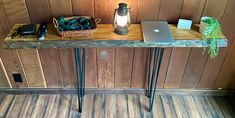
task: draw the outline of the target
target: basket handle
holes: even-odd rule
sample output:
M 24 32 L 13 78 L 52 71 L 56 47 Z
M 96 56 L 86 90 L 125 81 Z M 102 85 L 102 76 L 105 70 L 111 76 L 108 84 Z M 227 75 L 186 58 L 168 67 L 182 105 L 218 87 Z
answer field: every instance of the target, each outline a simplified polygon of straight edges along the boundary
M 55 28 L 58 29 L 59 27 L 58 22 L 55 17 L 54 19 L 53 17 L 53 23 Z
M 101 22 L 101 19 L 95 19 L 95 23 L 98 24 Z

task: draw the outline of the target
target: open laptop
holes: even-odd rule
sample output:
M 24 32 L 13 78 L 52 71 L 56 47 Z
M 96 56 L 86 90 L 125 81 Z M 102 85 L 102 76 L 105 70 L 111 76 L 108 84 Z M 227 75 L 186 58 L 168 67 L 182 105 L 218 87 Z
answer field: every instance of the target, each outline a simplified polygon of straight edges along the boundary
M 141 21 L 141 25 L 144 39 L 144 42 L 148 43 L 152 43 L 169 44 L 174 43 L 175 41 L 169 29 L 167 21 Z

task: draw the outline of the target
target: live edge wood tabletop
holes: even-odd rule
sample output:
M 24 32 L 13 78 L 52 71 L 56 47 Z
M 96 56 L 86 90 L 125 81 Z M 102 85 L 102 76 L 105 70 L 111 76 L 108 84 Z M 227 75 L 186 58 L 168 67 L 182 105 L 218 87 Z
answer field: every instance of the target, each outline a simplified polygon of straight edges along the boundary
M 88 47 L 98 47 L 102 48 L 107 47 L 204 47 L 208 46 L 207 44 L 203 44 L 201 40 L 202 36 L 202 34 L 198 32 L 198 25 L 192 25 L 194 26 L 190 30 L 182 29 L 178 29 L 176 25 L 172 24 L 169 24 L 169 27 L 174 39 L 176 40 L 176 42 L 171 44 L 149 43 L 145 43 L 143 40 L 143 35 L 141 29 L 141 25 L 139 24 L 132 24 L 129 28 L 129 33 L 126 35 L 120 35 L 116 34 L 113 32 L 113 28 L 111 24 L 98 24 L 97 26 L 98 28 L 94 35 L 89 37 L 69 38 L 60 37 L 57 33 L 53 25 L 52 24 L 48 24 L 48 31 L 47 36 L 44 40 L 40 40 L 35 36 L 26 37 L 22 37 L 18 36 L 12 39 L 11 34 L 19 27 L 23 25 L 21 24 L 17 24 L 15 25 L 14 25 L 7 37 L 4 41 L 4 47 L 7 48 L 65 48 Z M 219 42 L 219 46 L 222 47 L 226 47 L 228 43 L 227 39 L 223 36 Z

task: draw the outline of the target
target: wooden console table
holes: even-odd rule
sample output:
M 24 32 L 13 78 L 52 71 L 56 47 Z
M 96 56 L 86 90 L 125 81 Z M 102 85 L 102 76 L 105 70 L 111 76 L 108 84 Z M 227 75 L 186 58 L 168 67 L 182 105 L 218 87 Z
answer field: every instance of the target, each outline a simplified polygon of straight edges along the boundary
M 77 85 L 78 97 L 79 109 L 78 107 L 79 112 L 82 112 L 82 106 L 85 90 L 85 54 L 86 52 L 85 47 L 94 47 L 99 48 L 110 47 L 149 47 L 150 49 L 149 67 L 148 76 L 148 85 L 146 95 L 150 98 L 149 103 L 149 110 L 151 111 L 153 107 L 153 104 L 157 82 L 163 54 L 164 50 L 164 47 L 206 47 L 209 45 L 202 43 L 201 39 L 202 35 L 198 31 L 198 27 L 195 25 L 191 30 L 177 29 L 176 25 L 169 24 L 169 27 L 173 36 L 176 41 L 175 43 L 163 43 L 165 44 L 157 43 L 144 43 L 140 24 L 132 24 L 127 35 L 118 35 L 113 32 L 112 24 L 98 24 L 98 29 L 93 36 L 89 37 L 73 38 L 65 38 L 61 37 L 57 34 L 55 29 L 52 25 L 48 25 L 48 31 L 47 36 L 45 40 L 40 40 L 36 37 L 31 36 L 26 38 L 17 36 L 12 40 L 11 35 L 20 25 L 15 25 L 12 29 L 7 37 L 4 41 L 4 47 L 7 48 L 75 48 L 76 67 L 77 77 Z M 225 47 L 229 44 L 225 37 L 221 37 L 222 40 L 219 41 L 219 47 Z

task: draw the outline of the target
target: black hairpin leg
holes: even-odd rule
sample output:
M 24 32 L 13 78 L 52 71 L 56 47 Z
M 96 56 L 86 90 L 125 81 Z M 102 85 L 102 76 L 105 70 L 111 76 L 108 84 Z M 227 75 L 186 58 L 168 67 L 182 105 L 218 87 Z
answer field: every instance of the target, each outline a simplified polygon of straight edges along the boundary
M 147 96 L 150 98 L 149 103 L 149 109 L 150 113 L 152 111 L 154 99 L 156 90 L 157 82 L 159 75 L 160 68 L 162 60 L 164 49 L 165 48 L 150 48 L 150 53 L 149 64 L 148 81 Z
M 78 110 L 81 114 L 82 110 L 82 106 L 84 97 L 85 89 L 85 58 L 86 52 L 85 48 L 82 48 L 81 51 L 82 49 L 82 54 L 81 56 L 80 53 L 80 48 L 76 48 L 75 50 L 76 66 L 77 80 L 77 84 L 78 100 Z M 81 57 L 82 56 L 82 59 Z

